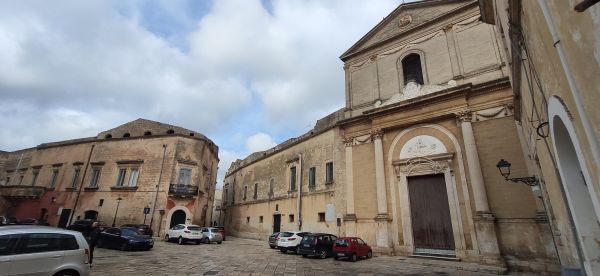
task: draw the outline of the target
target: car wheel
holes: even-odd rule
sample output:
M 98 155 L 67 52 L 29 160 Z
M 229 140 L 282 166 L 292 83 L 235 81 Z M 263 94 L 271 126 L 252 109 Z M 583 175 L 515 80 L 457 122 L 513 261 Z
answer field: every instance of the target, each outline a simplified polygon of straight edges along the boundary
M 222 244 L 222 241 L 220 241 L 216 243 L 221 244 Z
M 96 246 L 99 248 L 103 248 L 104 246 L 103 241 L 102 240 L 98 240 Z
M 209 238 L 204 238 L 203 241 L 203 243 L 210 244 L 210 242 Z
M 271 249 L 274 249 L 276 247 L 273 245 L 269 245 Z
M 170 238 L 168 234 L 166 236 L 165 234 L 164 241 L 169 242 Z
M 184 241 L 182 237 L 179 237 L 178 240 L 178 244 L 180 245 L 184 244 Z
M 324 250 L 320 252 L 319 256 L 322 260 L 323 259 L 327 258 L 327 252 Z
M 285 249 L 280 249 L 280 250 L 282 253 L 286 253 L 288 251 Z
M 339 260 L 339 257 L 335 256 L 334 255 L 334 260 Z
M 295 250 L 295 254 L 298 255 L 300 255 L 300 249 L 298 246 Z
M 302 257 L 307 258 L 309 256 L 306 254 L 302 254 Z
M 368 251 L 367 256 L 368 259 L 372 258 L 372 251 Z
M 354 262 L 358 261 L 357 260 L 357 255 L 353 253 L 351 257 L 351 261 Z
M 76 271 L 68 270 L 63 270 L 65 271 L 60 271 L 54 274 L 53 276 L 79 276 L 79 275 Z
M 119 249 L 122 251 L 126 251 L 128 249 L 128 245 L 125 243 L 121 244 L 121 245 Z

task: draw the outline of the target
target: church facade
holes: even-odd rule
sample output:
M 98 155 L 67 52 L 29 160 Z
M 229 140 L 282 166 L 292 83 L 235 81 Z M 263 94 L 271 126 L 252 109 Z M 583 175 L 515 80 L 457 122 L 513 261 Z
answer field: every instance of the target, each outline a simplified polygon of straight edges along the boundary
M 541 199 L 527 186 L 506 181 L 495 166 L 501 158 L 511 162 L 513 174 L 528 174 L 514 116 L 515 110 L 506 59 L 493 26 L 481 22 L 477 1 L 449 1 L 430 0 L 402 4 L 340 57 L 344 63 L 346 103 L 344 108 L 318 121 L 312 131 L 263 152 L 258 152 L 232 164 L 225 178 L 223 200 L 224 224 L 232 235 L 263 239 L 273 232 L 288 230 L 331 233 L 340 236 L 361 236 L 377 253 L 407 256 L 434 256 L 494 266 L 501 270 L 505 268 L 536 271 L 557 271 L 556 252 L 552 244 L 551 232 Z

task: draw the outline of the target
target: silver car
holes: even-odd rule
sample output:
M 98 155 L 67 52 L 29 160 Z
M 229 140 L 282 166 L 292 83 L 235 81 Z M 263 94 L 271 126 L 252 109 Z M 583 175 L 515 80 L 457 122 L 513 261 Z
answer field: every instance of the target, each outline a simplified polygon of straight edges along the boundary
M 219 244 L 221 244 L 223 240 L 223 238 L 221 234 L 220 233 L 218 228 L 209 227 L 207 228 L 202 228 L 202 233 L 203 237 L 202 239 L 204 243 L 210 243 L 215 242 Z
M 49 227 L 39 226 L 26 226 L 5 226 L 0 228 L 0 274 L 6 275 L 78 275 L 85 276 L 89 275 L 90 269 L 89 259 L 90 255 L 89 247 L 86 240 L 80 232 L 72 231 Z

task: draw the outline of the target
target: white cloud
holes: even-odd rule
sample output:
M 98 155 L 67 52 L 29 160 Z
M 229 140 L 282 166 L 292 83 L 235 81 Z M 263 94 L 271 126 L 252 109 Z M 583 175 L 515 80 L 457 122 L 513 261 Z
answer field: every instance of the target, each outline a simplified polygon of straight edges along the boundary
M 247 138 L 246 145 L 247 150 L 251 153 L 253 152 L 262 151 L 273 147 L 277 145 L 272 138 L 272 137 L 267 134 L 263 133 L 257 133 Z

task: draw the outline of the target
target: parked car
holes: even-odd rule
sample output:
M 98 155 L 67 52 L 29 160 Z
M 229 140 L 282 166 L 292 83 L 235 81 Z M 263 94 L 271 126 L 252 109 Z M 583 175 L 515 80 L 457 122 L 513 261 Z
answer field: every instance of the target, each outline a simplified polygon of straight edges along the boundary
M 203 235 L 201 231 L 201 227 L 196 225 L 192 225 L 178 224 L 166 231 L 165 238 L 164 236 L 165 241 L 177 240 L 178 244 L 183 244 L 189 241 L 199 244 L 203 240 Z
M 337 237 L 334 235 L 322 233 L 315 233 L 304 236 L 301 241 L 298 249 L 298 253 L 304 257 L 313 256 L 317 256 L 323 259 L 333 255 L 333 247 Z
M 204 243 L 210 243 L 215 242 L 219 244 L 221 244 L 223 240 L 223 238 L 221 234 L 220 233 L 218 228 L 210 227 L 206 227 L 201 229 L 203 235 L 202 240 Z
M 301 240 L 305 235 L 310 234 L 307 232 L 289 231 L 291 232 L 282 232 L 279 237 L 277 241 L 277 246 L 282 253 L 286 253 L 288 251 L 292 251 L 298 254 L 297 250 Z
M 347 258 L 354 262 L 361 257 L 372 258 L 372 248 L 366 243 L 361 239 L 357 237 L 339 237 L 335 242 L 333 249 L 334 259 Z
M 22 225 L 20 226 L 7 226 L 0 228 L 0 274 L 5 275 L 76 275 L 85 276 L 89 275 L 90 269 L 89 259 L 90 255 L 89 247 L 85 239 L 82 234 L 78 232 L 43 226 L 30 226 Z
M 82 220 L 77 220 L 67 227 L 67 230 L 71 230 L 80 232 L 86 237 L 90 235 L 88 234 L 92 231 L 91 227 L 94 222 L 99 222 L 99 221 L 91 219 L 84 219 Z M 99 223 L 101 224 L 101 229 L 104 229 L 103 224 Z
M 127 227 L 120 228 L 110 228 L 106 229 L 99 234 L 97 245 L 99 247 L 111 248 L 118 249 L 123 251 L 130 250 L 148 250 L 152 249 L 154 244 L 154 240 L 150 236 L 140 233 L 137 228 Z
M 0 226 L 9 225 L 14 225 L 18 224 L 17 218 L 13 217 L 0 216 Z
M 224 242 L 226 239 L 226 235 L 225 228 L 222 226 L 216 226 L 218 227 L 215 227 L 219 229 L 219 233 L 222 235 L 223 239 Z
M 268 241 L 270 248 L 274 249 L 277 248 L 277 242 L 279 238 L 280 232 L 275 232 L 269 236 L 269 240 Z
M 142 234 L 143 235 L 153 236 L 153 231 L 149 225 L 141 224 L 125 224 L 120 227 L 127 227 L 136 228 L 138 233 Z
M 49 226 L 49 223 L 43 221 L 38 219 L 28 218 L 30 219 L 25 219 L 18 222 L 19 225 L 36 225 Z

